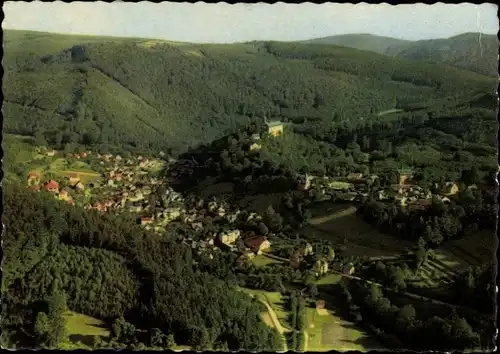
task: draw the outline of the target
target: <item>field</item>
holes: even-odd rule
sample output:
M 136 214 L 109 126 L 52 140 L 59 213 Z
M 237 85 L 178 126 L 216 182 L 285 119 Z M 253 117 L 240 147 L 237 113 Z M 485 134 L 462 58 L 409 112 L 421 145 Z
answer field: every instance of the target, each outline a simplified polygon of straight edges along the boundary
M 342 276 L 338 274 L 329 274 L 325 276 L 320 278 L 315 282 L 317 286 L 318 285 L 326 285 L 335 284 L 339 282 L 341 280 Z
M 277 263 L 282 263 L 282 262 L 274 258 L 267 257 L 267 256 L 263 254 L 255 256 L 252 260 L 252 263 L 257 266 L 264 266 Z
M 58 177 L 63 178 L 77 172 L 80 176 L 81 180 L 85 183 L 101 179 L 100 174 L 96 172 L 85 162 L 77 160 L 71 161 L 65 158 L 55 157 L 50 157 L 36 152 L 33 143 L 33 138 L 18 135 L 6 134 L 4 136 L 3 148 L 6 156 L 6 173 L 10 176 L 14 178 L 10 169 L 16 165 L 20 165 L 25 166 L 28 171 L 35 171 L 41 173 L 42 181 L 46 178 L 44 175 L 52 174 Z
M 356 208 L 349 204 L 341 204 L 322 202 L 320 207 L 312 208 L 312 219 L 310 220 L 309 225 L 301 230 L 306 236 L 316 238 L 326 238 L 341 246 L 343 250 L 344 255 L 371 256 L 385 256 L 396 255 L 404 252 L 405 248 L 411 246 L 409 242 L 398 240 L 390 236 L 380 232 L 370 225 L 365 222 L 355 214 Z
M 69 337 L 69 342 L 63 343 L 61 349 L 78 349 L 76 348 L 88 349 L 92 349 L 93 339 L 94 336 L 107 337 L 111 334 L 105 327 L 103 322 L 95 318 L 71 311 L 67 311 L 64 315 L 65 322 Z
M 456 275 L 463 272 L 470 266 L 477 266 L 488 262 L 493 261 L 497 246 L 497 241 L 493 231 L 482 231 L 459 240 L 453 240 L 446 243 L 446 244 L 435 250 L 421 268 L 416 278 L 412 280 L 412 285 L 423 287 L 434 287 L 451 282 Z
M 289 320 L 289 312 L 286 307 L 286 298 L 283 297 L 281 293 L 277 292 L 271 292 L 260 290 L 256 290 L 245 288 L 240 288 L 245 292 L 259 299 L 268 303 L 274 311 L 278 319 L 282 326 L 286 329 L 290 329 Z M 264 320 L 266 321 L 266 315 L 263 315 Z
M 362 351 L 366 351 L 371 349 L 380 348 L 380 345 L 366 335 L 352 323 L 344 320 L 334 314 L 332 310 L 324 309 L 321 314 L 315 307 L 307 307 L 307 317 L 308 327 L 307 332 L 309 337 L 307 351 L 328 351 L 332 350 L 343 351 L 355 350 Z

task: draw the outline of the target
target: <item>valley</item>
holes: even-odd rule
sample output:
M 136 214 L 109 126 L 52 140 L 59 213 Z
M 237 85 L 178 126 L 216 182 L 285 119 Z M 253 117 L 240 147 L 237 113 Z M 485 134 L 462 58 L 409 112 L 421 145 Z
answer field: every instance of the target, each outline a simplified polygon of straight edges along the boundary
M 257 41 L 237 44 L 199 44 L 137 38 L 90 37 L 6 30 L 3 185 L 5 211 L 3 300 L 2 345 L 73 349 L 163 349 L 277 351 L 336 351 L 386 349 L 435 350 L 438 337 L 440 350 L 492 350 L 494 343 L 494 286 L 497 206 L 496 115 L 498 110 L 497 83 L 486 64 L 481 70 L 462 65 L 451 66 L 417 59 L 416 45 L 379 38 L 378 46 L 368 48 L 364 36 L 348 39 L 354 48 L 346 48 L 345 39 L 302 42 Z M 398 54 L 386 55 L 400 45 Z

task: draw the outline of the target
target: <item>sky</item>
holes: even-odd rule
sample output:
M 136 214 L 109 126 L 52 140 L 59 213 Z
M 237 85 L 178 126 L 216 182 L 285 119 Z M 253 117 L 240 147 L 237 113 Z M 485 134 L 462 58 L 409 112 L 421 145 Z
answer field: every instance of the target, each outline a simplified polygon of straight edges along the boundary
M 3 6 L 4 16 L 2 27 L 6 29 L 20 29 L 73 34 L 84 34 L 162 39 L 177 41 L 205 43 L 226 43 L 256 40 L 275 40 L 288 41 L 308 39 L 350 33 L 365 33 L 411 40 L 445 38 L 467 32 L 497 33 L 499 28 L 496 4 L 448 4 L 438 3 L 433 5 L 419 4 L 391 5 L 387 4 L 375 5 L 363 3 L 359 4 L 287 4 L 282 2 L 274 4 L 239 4 L 231 5 L 226 3 L 208 4 L 199 2 L 194 4 L 165 2 L 161 3 L 142 2 L 136 3 L 115 2 L 111 3 L 97 2 L 76 2 L 66 3 L 58 1 L 49 3 L 6 1 Z

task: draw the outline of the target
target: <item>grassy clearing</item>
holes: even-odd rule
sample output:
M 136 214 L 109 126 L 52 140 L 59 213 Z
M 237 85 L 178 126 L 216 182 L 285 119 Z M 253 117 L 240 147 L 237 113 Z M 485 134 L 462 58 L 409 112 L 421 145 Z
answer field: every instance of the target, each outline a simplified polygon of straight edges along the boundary
M 241 288 L 241 290 L 258 298 L 269 303 L 269 304 L 275 312 L 281 325 L 287 329 L 290 329 L 289 318 L 289 312 L 286 307 L 286 303 L 287 299 L 279 292 L 270 292 L 262 290 L 257 290 L 245 288 Z
M 91 349 L 92 347 L 94 336 L 109 337 L 110 333 L 108 329 L 105 328 L 105 324 L 101 321 L 95 318 L 82 314 L 71 311 L 67 311 L 64 316 L 67 331 L 69 336 L 69 340 L 61 344 L 60 349 L 66 350 L 79 349 Z
M 342 278 L 342 276 L 338 274 L 329 274 L 315 281 L 316 285 L 326 285 L 337 284 Z
M 365 351 L 376 348 L 380 348 L 380 345 L 366 335 L 362 330 L 358 329 L 355 325 L 336 316 L 332 311 L 328 310 L 326 315 L 320 315 L 314 307 L 307 308 L 308 336 L 308 351 L 331 351 L 329 350 L 345 351 L 352 350 Z
M 262 254 L 256 256 L 252 259 L 252 263 L 257 266 L 261 266 L 259 267 L 266 266 L 272 264 L 278 264 L 282 263 L 282 262 L 276 259 L 268 257 Z

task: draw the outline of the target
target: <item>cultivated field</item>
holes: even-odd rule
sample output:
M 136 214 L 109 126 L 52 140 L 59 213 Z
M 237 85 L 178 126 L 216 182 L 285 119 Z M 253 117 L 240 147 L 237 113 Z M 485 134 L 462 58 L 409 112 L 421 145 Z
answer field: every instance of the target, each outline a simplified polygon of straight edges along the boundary
M 485 230 L 473 234 L 459 240 L 448 241 L 444 246 L 441 247 L 436 251 L 445 255 L 466 267 L 479 265 L 493 261 L 496 256 L 496 250 L 498 246 L 498 240 L 494 232 L 494 231 Z
M 369 256 L 385 256 L 396 255 L 404 252 L 407 247 L 411 247 L 410 242 L 399 240 L 389 235 L 383 234 L 370 225 L 365 222 L 355 214 L 356 209 L 353 205 L 349 204 L 321 203 L 321 208 L 312 208 L 313 217 L 310 221 L 308 226 L 301 230 L 306 236 L 324 238 L 328 239 L 341 246 L 345 255 Z
M 307 332 L 309 337 L 307 351 L 330 351 L 330 350 L 345 351 L 353 350 L 364 351 L 382 347 L 377 342 L 368 337 L 365 333 L 352 323 L 344 320 L 337 316 L 330 310 L 326 309 L 319 311 L 314 307 L 309 307 L 307 310 L 308 327 Z
M 497 241 L 496 237 L 492 231 L 482 231 L 459 240 L 455 240 L 447 242 L 442 246 L 432 252 L 427 261 L 423 264 L 415 278 L 411 280 L 412 285 L 431 288 L 452 282 L 457 275 L 465 271 L 468 267 L 481 265 L 493 261 L 496 253 Z

